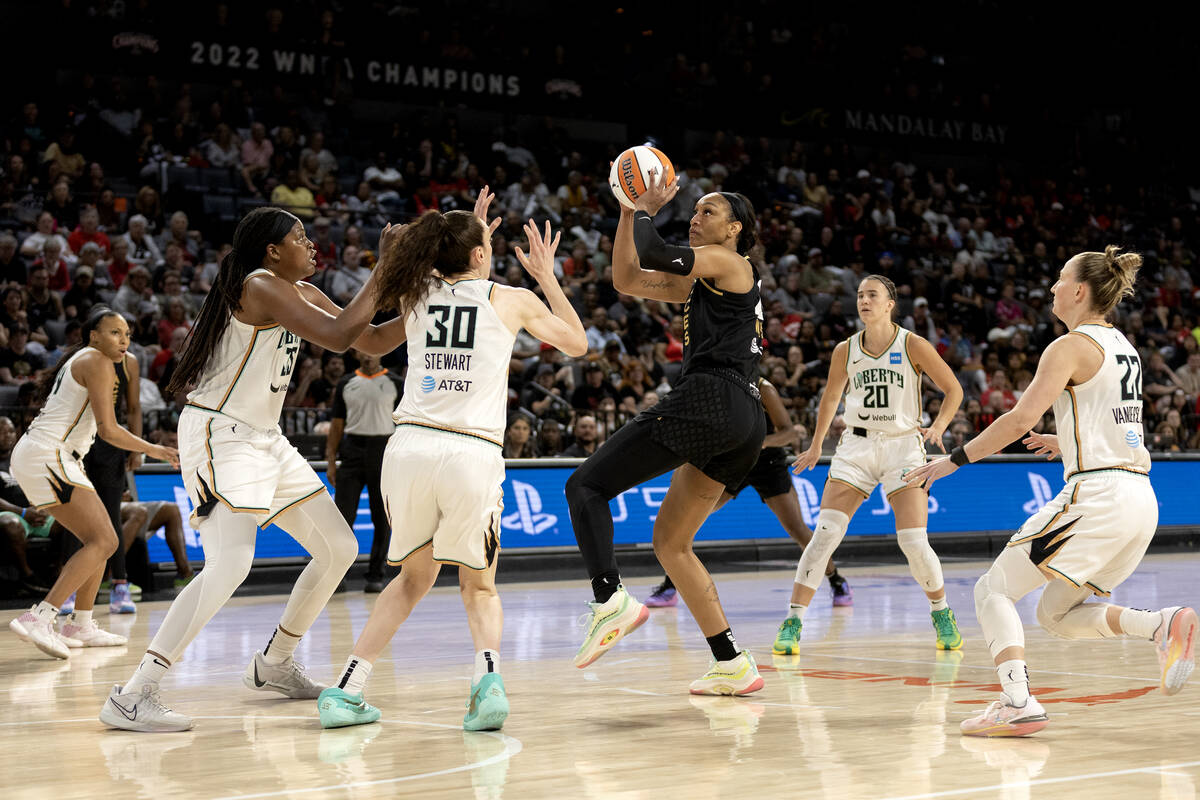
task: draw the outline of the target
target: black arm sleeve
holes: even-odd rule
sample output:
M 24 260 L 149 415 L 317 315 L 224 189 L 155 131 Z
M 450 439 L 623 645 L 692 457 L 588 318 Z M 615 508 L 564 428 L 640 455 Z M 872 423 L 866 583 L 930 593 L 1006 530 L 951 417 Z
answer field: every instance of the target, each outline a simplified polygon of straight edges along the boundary
M 694 266 L 695 254 L 691 248 L 669 245 L 661 238 L 649 214 L 642 210 L 634 213 L 633 237 L 636 251 L 643 268 L 685 276 L 690 274 Z

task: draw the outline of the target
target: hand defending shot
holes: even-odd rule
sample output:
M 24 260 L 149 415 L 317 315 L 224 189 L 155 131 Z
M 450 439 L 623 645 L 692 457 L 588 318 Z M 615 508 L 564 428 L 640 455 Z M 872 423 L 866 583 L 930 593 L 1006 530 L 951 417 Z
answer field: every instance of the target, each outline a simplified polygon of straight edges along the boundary
M 556 283 L 554 272 L 554 256 L 561 238 L 561 231 L 552 235 L 550 223 L 546 222 L 544 235 L 540 235 L 534 220 L 529 220 L 524 227 L 529 243 L 529 254 L 527 255 L 519 246 L 515 247 L 515 253 L 522 266 L 540 284 L 547 282 Z
M 491 203 L 495 198 L 495 194 L 489 192 L 490 186 L 484 185 L 481 189 L 476 199 L 473 211 L 475 216 L 481 220 L 488 228 L 489 236 L 493 235 L 500 225 L 502 220 L 498 217 L 488 224 L 487 215 Z

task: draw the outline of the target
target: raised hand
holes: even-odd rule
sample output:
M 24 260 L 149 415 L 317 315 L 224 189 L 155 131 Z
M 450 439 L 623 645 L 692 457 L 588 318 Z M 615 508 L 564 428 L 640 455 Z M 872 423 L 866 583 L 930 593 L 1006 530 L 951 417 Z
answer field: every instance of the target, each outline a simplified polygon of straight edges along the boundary
M 495 233 L 501 223 L 501 218 L 498 217 L 488 224 L 487 215 L 491 203 L 495 198 L 495 194 L 489 192 L 489 185 L 484 185 L 481 189 L 476 199 L 474 207 L 474 215 L 482 221 L 488 228 L 489 236 Z
M 520 263 L 531 276 L 540 283 L 544 281 L 554 282 L 554 256 L 561 238 L 561 231 L 552 235 L 550 223 L 546 221 L 544 235 L 539 234 L 536 224 L 530 219 L 524 227 L 529 243 L 529 255 L 525 254 L 519 246 L 515 247 L 515 253 Z
M 668 184 L 656 169 L 649 169 L 648 174 L 649 180 L 646 189 L 635 201 L 635 210 L 645 211 L 652 216 L 673 199 L 679 190 L 678 177 L 673 178 Z

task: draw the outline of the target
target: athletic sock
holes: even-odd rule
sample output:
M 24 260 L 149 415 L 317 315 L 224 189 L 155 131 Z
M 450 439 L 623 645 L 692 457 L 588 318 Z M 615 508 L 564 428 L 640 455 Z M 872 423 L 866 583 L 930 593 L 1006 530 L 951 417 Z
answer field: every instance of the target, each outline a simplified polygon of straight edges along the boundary
M 736 658 L 739 654 L 739 650 L 730 628 L 726 628 L 725 630 L 715 635 L 705 638 L 708 644 L 716 661 L 728 661 Z
M 42 601 L 33 609 L 33 613 L 43 622 L 53 622 L 56 618 L 60 609 L 46 601 Z
M 485 674 L 492 672 L 498 672 L 499 658 L 498 650 L 484 649 L 477 652 L 475 656 L 475 670 L 473 678 L 473 683 L 477 684 Z
M 277 626 L 263 651 L 264 661 L 270 665 L 277 665 L 284 662 L 293 655 L 299 643 L 301 638 L 287 633 Z
M 149 683 L 158 684 L 169 669 L 169 665 L 151 653 L 146 653 L 134 674 L 122 689 L 122 693 L 127 694 L 140 692 L 143 685 Z
M 937 600 L 929 599 L 931 611 L 937 611 L 949 609 L 948 603 L 944 594 L 943 597 Z
M 1011 705 L 1018 708 L 1026 706 L 1030 696 L 1028 672 L 1026 662 L 1020 659 L 1013 659 L 1000 663 L 996 668 L 1003 690 Z
M 372 663 L 353 655 L 348 658 L 337 686 L 349 694 L 356 695 L 361 693 L 372 670 Z
M 1142 609 L 1125 608 L 1120 613 L 1119 622 L 1122 632 L 1130 637 L 1153 640 L 1158 629 L 1165 621 L 1161 612 Z
M 621 583 L 619 573 L 615 571 L 607 571 L 592 578 L 591 580 L 595 601 L 602 604 L 608 601 L 617 590 Z
M 82 627 L 86 627 L 92 622 L 94 610 L 90 609 L 85 611 L 79 610 L 73 612 L 70 618 L 72 624 Z
M 790 603 L 789 602 L 787 618 L 795 618 L 802 621 L 807 610 L 807 606 Z

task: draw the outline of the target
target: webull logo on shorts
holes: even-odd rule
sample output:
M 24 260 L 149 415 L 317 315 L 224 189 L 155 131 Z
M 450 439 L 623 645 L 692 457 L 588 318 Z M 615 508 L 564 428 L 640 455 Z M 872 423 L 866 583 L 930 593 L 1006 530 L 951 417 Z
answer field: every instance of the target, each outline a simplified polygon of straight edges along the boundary
M 530 484 L 512 479 L 511 486 L 516 505 L 516 511 L 503 517 L 502 524 L 507 529 L 520 531 L 529 535 L 537 535 L 557 525 L 557 515 L 542 512 L 543 502 L 537 489 Z

